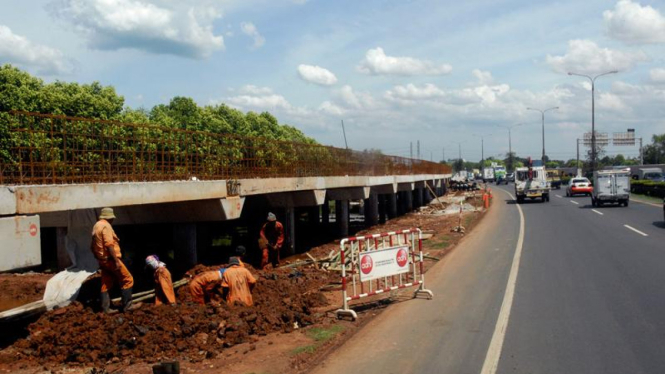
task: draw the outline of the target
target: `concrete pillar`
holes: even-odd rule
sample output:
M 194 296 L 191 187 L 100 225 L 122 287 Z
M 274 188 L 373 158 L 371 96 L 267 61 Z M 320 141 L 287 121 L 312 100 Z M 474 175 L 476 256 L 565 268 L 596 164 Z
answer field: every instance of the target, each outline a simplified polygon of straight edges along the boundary
M 379 223 L 383 224 L 386 222 L 387 218 L 387 199 L 385 194 L 379 194 L 378 197 L 378 205 Z
M 402 215 L 410 212 L 413 211 L 413 195 L 412 191 L 404 191 L 400 193 L 400 197 L 401 203 L 400 203 Z
M 336 200 L 335 205 L 335 212 L 336 222 L 338 229 L 338 234 L 343 237 L 349 237 L 349 200 Z
M 323 225 L 327 226 L 330 222 L 330 209 L 329 200 L 325 199 L 323 204 L 321 208 L 322 222 Z
M 378 194 L 372 191 L 369 198 L 365 200 L 364 208 L 365 220 L 365 226 L 368 227 L 375 225 L 378 223 L 379 214 L 378 209 Z
M 190 269 L 198 263 L 196 225 L 195 223 L 176 223 L 173 228 L 174 260 L 181 270 L 185 271 Z
M 388 194 L 387 195 L 387 202 L 388 218 L 391 219 L 396 218 L 398 215 L 397 194 L 395 193 L 390 193 Z
M 295 254 L 295 246 L 296 242 L 295 233 L 295 208 L 291 207 L 287 207 L 285 210 L 284 225 L 285 237 L 285 245 L 283 248 L 282 253 L 286 256 L 290 256 Z
M 66 227 L 56 227 L 56 238 L 57 258 L 57 262 L 58 270 L 60 271 L 65 269 L 72 265 L 73 263 L 67 250 L 66 241 L 68 231 Z
M 446 194 L 447 190 L 446 183 L 448 182 L 444 179 L 442 179 L 441 182 L 441 191 L 439 196 L 442 196 Z

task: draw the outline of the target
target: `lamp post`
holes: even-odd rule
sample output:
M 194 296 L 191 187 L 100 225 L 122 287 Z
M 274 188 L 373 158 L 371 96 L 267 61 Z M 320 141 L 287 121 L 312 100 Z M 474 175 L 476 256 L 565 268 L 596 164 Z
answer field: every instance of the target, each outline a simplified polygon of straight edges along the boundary
M 456 142 L 455 141 L 451 142 L 458 145 L 458 158 L 460 165 L 460 170 L 457 171 L 461 171 L 463 168 L 463 164 L 461 154 L 461 144 L 465 142 L 464 141 L 460 142 Z
M 484 157 L 484 136 L 486 135 L 477 134 L 473 134 L 473 136 L 480 137 L 481 139 L 481 160 L 480 164 L 481 168 L 483 167 Z M 493 134 L 487 134 L 487 136 L 491 136 Z
M 558 107 L 554 107 L 542 110 L 537 108 L 535 108 L 527 107 L 527 110 L 534 110 L 540 112 L 541 112 L 542 124 L 542 157 L 541 159 L 543 163 L 543 167 L 545 164 L 545 155 L 546 157 L 545 148 L 545 141 L 544 124 L 545 112 L 552 110 L 555 110 L 560 108 Z
M 511 142 L 511 129 L 515 127 L 523 125 L 523 123 L 517 123 L 519 124 L 514 124 L 509 126 L 497 125 L 498 126 L 504 128 L 508 130 L 509 140 L 509 151 L 510 169 L 514 169 L 513 160 L 513 156 Z
M 587 78 L 591 81 L 592 90 L 592 120 L 591 143 L 591 172 L 595 171 L 596 163 L 596 146 L 595 123 L 595 80 L 600 77 L 605 75 L 618 73 L 618 70 L 612 70 L 592 77 L 587 75 L 570 72 L 568 72 L 568 75 L 573 76 L 579 76 Z

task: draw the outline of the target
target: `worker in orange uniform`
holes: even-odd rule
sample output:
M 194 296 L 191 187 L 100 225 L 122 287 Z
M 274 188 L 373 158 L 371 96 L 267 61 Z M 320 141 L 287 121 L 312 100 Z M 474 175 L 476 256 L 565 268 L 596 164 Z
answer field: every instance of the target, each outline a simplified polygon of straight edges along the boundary
M 259 246 L 262 251 L 262 255 L 261 268 L 264 269 L 270 261 L 274 267 L 279 266 L 280 256 L 280 251 L 284 242 L 284 229 L 282 224 L 277 221 L 275 214 L 269 213 L 267 219 L 267 221 L 263 226 L 260 232 Z
M 251 291 L 256 283 L 256 279 L 252 275 L 246 268 L 240 265 L 240 260 L 236 257 L 232 257 L 229 262 L 229 266 L 223 274 L 222 277 L 222 286 L 225 290 L 227 304 L 232 304 L 237 301 L 243 303 L 248 306 L 253 306 L 253 301 Z
M 193 301 L 200 304 L 204 304 L 208 301 L 210 301 L 210 297 L 214 289 L 221 281 L 222 275 L 226 270 L 225 267 L 217 270 L 207 271 L 199 274 L 192 279 L 189 284 L 189 288 Z
M 157 255 L 151 255 L 146 258 L 146 265 L 154 270 L 155 292 L 155 305 L 169 304 L 171 305 L 176 304 L 175 292 L 174 292 L 171 275 L 163 262 L 160 262 Z
M 107 313 L 110 311 L 110 297 L 109 292 L 117 282 L 121 288 L 122 312 L 126 311 L 131 307 L 132 301 L 132 288 L 134 283 L 133 278 L 121 259 L 122 256 L 119 244 L 119 240 L 112 227 L 112 223 L 116 217 L 115 216 L 112 208 L 106 208 L 102 209 L 98 220 L 92 230 L 91 250 L 93 254 L 98 261 L 101 272 L 101 306 L 103 311 Z

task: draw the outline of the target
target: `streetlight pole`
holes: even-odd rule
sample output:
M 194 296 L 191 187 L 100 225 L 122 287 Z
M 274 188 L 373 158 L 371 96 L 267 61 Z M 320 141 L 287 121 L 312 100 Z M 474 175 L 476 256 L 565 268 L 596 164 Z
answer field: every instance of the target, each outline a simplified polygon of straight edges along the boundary
M 497 126 L 504 128 L 508 130 L 509 140 L 509 151 L 510 169 L 514 169 L 513 161 L 513 157 L 511 141 L 511 129 L 515 127 L 523 125 L 523 123 L 519 123 L 512 125 L 508 126 L 498 125 Z
M 473 134 L 473 136 L 480 137 L 481 139 L 481 160 L 480 164 L 481 168 L 483 167 L 484 157 L 484 136 L 486 135 L 477 134 Z M 487 134 L 487 136 L 491 136 L 493 134 Z
M 618 70 L 612 70 L 592 77 L 587 75 L 570 72 L 568 72 L 568 75 L 573 76 L 579 76 L 587 78 L 591 81 L 592 89 L 592 118 L 591 147 L 591 156 L 592 160 L 591 167 L 591 172 L 595 171 L 596 163 L 596 145 L 595 122 L 595 80 L 600 77 L 605 75 L 618 73 Z
M 457 171 L 461 171 L 463 168 L 463 164 L 461 154 L 461 144 L 465 141 L 459 142 L 452 141 L 454 142 L 451 142 L 458 145 L 458 158 L 460 165 L 460 170 Z
M 543 167 L 545 164 L 545 155 L 546 157 L 545 148 L 545 141 L 544 124 L 545 112 L 552 110 L 555 110 L 560 108 L 558 107 L 554 107 L 542 110 L 540 109 L 535 108 L 527 107 L 527 110 L 533 110 L 537 111 L 541 113 L 542 125 L 542 157 L 541 159 L 543 163 Z

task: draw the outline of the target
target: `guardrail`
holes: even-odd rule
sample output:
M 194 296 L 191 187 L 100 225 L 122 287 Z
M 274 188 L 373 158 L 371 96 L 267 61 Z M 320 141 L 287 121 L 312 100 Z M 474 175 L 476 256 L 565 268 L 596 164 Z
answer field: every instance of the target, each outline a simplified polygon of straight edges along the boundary
M 8 185 L 25 184 L 53 184 L 185 180 L 196 178 L 202 180 L 218 180 L 258 178 L 363 175 L 369 176 L 423 174 L 449 174 L 452 170 L 449 166 L 427 161 L 384 155 L 374 152 L 362 152 L 319 145 L 275 140 L 257 137 L 244 137 L 231 134 L 197 131 L 160 126 L 13 111 L 0 113 L 0 184 Z

